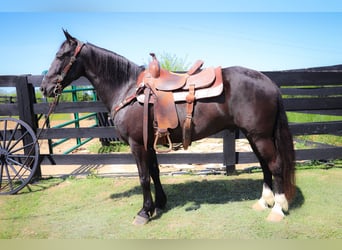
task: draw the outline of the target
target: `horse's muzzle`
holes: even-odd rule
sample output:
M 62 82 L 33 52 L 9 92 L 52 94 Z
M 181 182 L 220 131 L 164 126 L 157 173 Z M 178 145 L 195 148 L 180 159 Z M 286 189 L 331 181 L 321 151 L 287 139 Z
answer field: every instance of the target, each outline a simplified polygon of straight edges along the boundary
M 55 90 L 55 86 L 54 84 L 46 85 L 44 87 L 43 83 L 40 87 L 40 91 L 42 92 L 43 96 L 48 97 L 54 97 L 56 94 L 54 90 Z

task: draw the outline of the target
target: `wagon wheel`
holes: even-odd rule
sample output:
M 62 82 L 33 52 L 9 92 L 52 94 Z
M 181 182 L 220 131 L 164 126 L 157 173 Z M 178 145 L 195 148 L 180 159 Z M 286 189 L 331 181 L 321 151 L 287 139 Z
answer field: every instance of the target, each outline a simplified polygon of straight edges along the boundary
M 36 135 L 29 125 L 20 120 L 12 118 L 0 118 L 0 191 L 0 195 L 9 194 L 14 194 L 26 186 L 34 175 L 38 165 L 39 151 L 39 146 L 36 142 Z

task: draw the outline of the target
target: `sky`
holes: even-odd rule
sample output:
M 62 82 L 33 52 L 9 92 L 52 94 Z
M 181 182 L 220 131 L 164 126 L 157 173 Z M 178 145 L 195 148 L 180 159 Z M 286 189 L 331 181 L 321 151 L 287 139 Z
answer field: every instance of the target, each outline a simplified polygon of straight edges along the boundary
M 218 0 L 204 1 L 201 5 L 196 1 L 139 1 L 135 0 L 117 1 L 91 0 L 55 1 L 46 6 L 46 1 L 30 0 L 12 0 L 3 2 L 0 8 L 0 75 L 40 74 L 49 67 L 61 43 L 65 40 L 62 29 L 66 29 L 74 36 L 84 42 L 88 42 L 113 51 L 140 65 L 148 63 L 150 52 L 174 54 L 191 64 L 198 59 L 203 59 L 205 67 L 218 66 L 226 67 L 238 65 L 263 71 L 270 70 L 281 70 L 342 64 L 342 1 L 292 1 L 255 1 L 228 1 Z M 285 2 L 294 4 L 284 5 Z

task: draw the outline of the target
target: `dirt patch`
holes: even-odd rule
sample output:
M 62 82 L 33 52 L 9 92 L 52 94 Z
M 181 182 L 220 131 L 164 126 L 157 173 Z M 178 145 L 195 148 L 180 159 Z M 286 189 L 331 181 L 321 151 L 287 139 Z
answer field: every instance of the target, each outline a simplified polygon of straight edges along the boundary
M 111 176 L 138 176 L 136 165 L 123 165 L 99 164 L 97 165 L 48 165 L 42 166 L 42 174 L 45 176 L 86 176 L 92 175 Z M 225 172 L 225 167 L 221 164 L 161 164 L 160 166 L 161 174 L 170 174 L 174 175 L 186 173 L 213 174 L 223 172 Z M 195 153 L 218 152 L 222 152 L 223 146 L 223 139 L 219 138 L 206 138 L 192 143 L 188 150 L 181 149 L 176 151 L 178 153 Z M 60 154 L 73 147 L 77 144 L 76 139 L 70 139 L 60 144 L 53 149 L 54 154 Z M 81 154 L 89 154 L 93 153 L 88 149 L 94 144 L 98 144 L 100 139 L 96 138 L 72 151 L 71 154 Z M 241 152 L 251 152 L 252 150 L 247 140 L 243 139 L 238 139 L 236 142 L 236 151 Z M 49 153 L 47 140 L 42 140 L 40 143 L 40 152 L 43 154 Z M 80 127 L 90 127 L 95 124 L 95 120 L 91 119 L 80 121 Z M 237 164 L 235 168 L 241 169 L 259 166 L 258 162 L 250 164 Z M 53 121 L 50 126 L 55 126 L 66 122 L 64 121 Z M 74 124 L 66 126 L 69 127 L 74 127 Z M 57 140 L 53 140 L 55 143 Z

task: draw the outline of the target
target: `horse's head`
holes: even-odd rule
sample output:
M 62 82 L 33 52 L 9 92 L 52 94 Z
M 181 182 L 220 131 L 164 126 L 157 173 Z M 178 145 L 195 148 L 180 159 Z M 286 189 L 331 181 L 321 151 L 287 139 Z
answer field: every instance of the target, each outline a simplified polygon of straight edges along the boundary
M 82 74 L 83 69 L 82 64 L 78 56 L 84 44 L 73 37 L 65 30 L 63 30 L 66 40 L 61 46 L 57 53 L 55 58 L 52 63 L 48 72 L 45 76 L 41 84 L 40 89 L 45 96 L 53 97 L 61 93 L 61 91 L 73 81 L 79 78 Z

